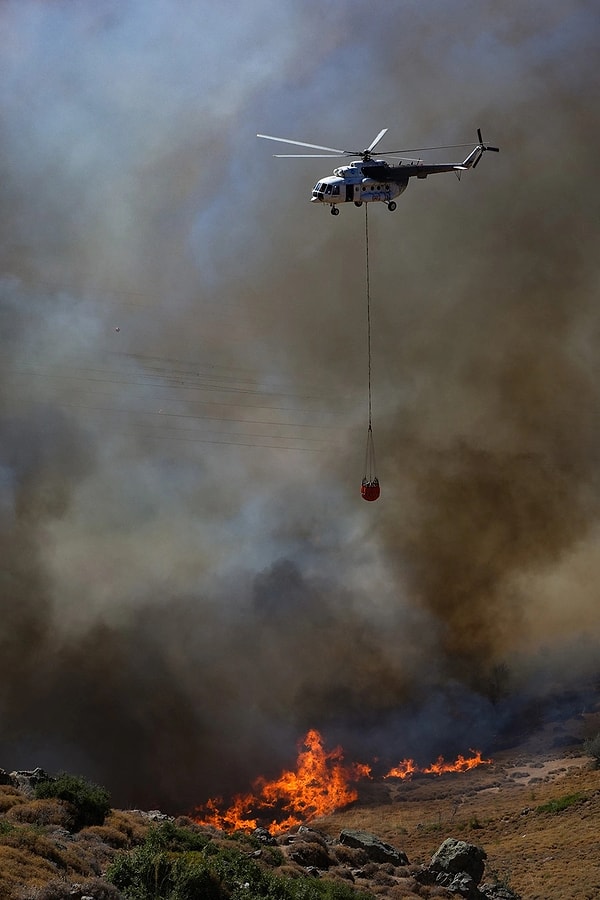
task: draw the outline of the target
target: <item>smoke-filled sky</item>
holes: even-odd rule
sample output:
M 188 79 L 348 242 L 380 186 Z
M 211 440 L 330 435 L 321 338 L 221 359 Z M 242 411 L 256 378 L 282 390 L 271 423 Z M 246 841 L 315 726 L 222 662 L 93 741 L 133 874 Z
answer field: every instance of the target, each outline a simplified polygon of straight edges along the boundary
M 221 791 L 245 789 L 257 774 L 273 775 L 293 761 L 297 739 L 314 726 L 355 759 L 417 757 L 422 762 L 481 743 L 486 751 L 515 697 L 537 697 L 596 675 L 600 635 L 597 593 L 600 576 L 600 393 L 598 284 L 598 17 L 593 0 L 538 4 L 396 0 L 372 8 L 355 1 L 127 0 L 83 3 L 4 0 L 0 5 L 0 541 L 0 767 L 78 771 L 108 786 L 115 802 L 185 811 Z M 389 128 L 381 150 L 446 145 L 483 138 L 502 147 L 459 181 L 451 174 L 411 182 L 393 214 L 377 203 L 369 207 L 374 432 L 382 499 L 370 505 L 360 499 L 367 428 L 365 209 L 344 206 L 336 219 L 308 202 L 312 186 L 334 163 L 272 158 L 291 149 L 255 139 L 257 131 L 329 146 L 366 147 L 383 126 Z M 459 161 L 468 149 L 433 154 L 434 160 Z

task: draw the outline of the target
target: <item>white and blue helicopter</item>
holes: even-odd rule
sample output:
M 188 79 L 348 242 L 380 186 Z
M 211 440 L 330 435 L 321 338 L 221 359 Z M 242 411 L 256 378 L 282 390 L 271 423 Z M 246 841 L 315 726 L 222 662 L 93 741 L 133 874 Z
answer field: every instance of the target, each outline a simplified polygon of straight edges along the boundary
M 433 173 L 454 172 L 459 179 L 462 172 L 476 167 L 485 151 L 500 152 L 498 147 L 486 145 L 482 139 L 481 129 L 477 129 L 478 142 L 462 163 L 427 164 L 420 158 L 406 158 L 404 154 L 469 146 L 472 144 L 449 145 L 445 147 L 416 148 L 409 150 L 380 151 L 379 156 L 398 157 L 398 164 L 392 165 L 382 158 L 373 158 L 372 153 L 389 129 L 384 128 L 365 150 L 360 151 L 339 149 L 262 134 L 256 137 L 328 152 L 319 154 L 273 154 L 278 158 L 315 158 L 360 157 L 347 164 L 334 169 L 333 174 L 320 179 L 312 191 L 311 202 L 328 204 L 332 215 L 339 215 L 339 204 L 351 202 L 358 207 L 368 202 L 384 202 L 390 211 L 396 210 L 395 198 L 404 192 L 411 177 L 424 179 Z

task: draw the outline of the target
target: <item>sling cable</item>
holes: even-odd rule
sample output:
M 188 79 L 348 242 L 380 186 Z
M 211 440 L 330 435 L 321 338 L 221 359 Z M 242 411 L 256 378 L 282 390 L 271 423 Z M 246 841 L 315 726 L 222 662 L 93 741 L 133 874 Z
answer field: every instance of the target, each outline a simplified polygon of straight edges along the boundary
M 368 369 L 368 426 L 364 474 L 361 486 L 361 495 L 365 501 L 376 501 L 380 495 L 380 485 L 376 474 L 375 459 L 375 452 L 372 427 L 372 388 L 371 339 L 370 281 L 369 262 L 368 208 L 368 204 L 365 204 L 365 236 L 366 258 L 366 287 L 367 321 Z

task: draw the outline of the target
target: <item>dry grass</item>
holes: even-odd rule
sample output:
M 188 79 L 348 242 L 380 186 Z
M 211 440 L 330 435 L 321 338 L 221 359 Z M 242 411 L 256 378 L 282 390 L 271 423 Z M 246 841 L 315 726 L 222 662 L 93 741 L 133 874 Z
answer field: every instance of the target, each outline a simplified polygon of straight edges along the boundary
M 24 885 L 33 886 L 41 886 L 47 883 L 49 879 L 56 875 L 56 868 L 49 860 L 32 853 L 27 849 L 4 845 L 0 845 L 0 883 L 2 887 L 2 900 L 17 896 L 15 892 Z
M 69 829 L 73 827 L 74 817 L 72 807 L 63 801 L 55 799 L 43 799 L 39 800 L 29 800 L 12 806 L 6 813 L 6 820 L 13 823 L 45 825 L 54 825 Z
M 26 802 L 26 798 L 17 788 L 7 785 L 0 785 L 0 814 L 4 813 L 16 805 L 22 804 Z
M 141 842 L 153 824 L 138 811 L 133 811 L 111 810 L 107 816 L 104 823 L 104 827 L 113 829 L 121 833 L 125 838 L 127 842 L 126 846 L 132 847 Z
M 514 777 L 510 753 L 491 767 L 435 779 L 422 776 L 409 783 L 370 785 L 366 801 L 359 800 L 352 808 L 314 824 L 333 837 L 344 827 L 371 831 L 406 853 L 411 863 L 426 864 L 444 839 L 450 836 L 483 846 L 488 856 L 484 880 L 504 883 L 528 900 L 596 900 L 600 895 L 600 867 L 598 825 L 600 818 L 600 773 L 589 761 L 573 758 L 573 767 L 563 761 L 552 768 L 552 762 L 542 770 L 530 769 L 528 777 Z M 538 809 L 546 806 L 555 812 Z

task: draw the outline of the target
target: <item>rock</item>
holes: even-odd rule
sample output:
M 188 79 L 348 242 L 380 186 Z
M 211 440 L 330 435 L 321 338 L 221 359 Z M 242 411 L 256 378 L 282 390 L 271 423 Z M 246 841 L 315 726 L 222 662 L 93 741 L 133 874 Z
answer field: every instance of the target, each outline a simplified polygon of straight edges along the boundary
M 450 892 L 455 893 L 468 900 L 478 900 L 481 896 L 473 879 L 467 872 L 462 872 L 453 876 L 445 873 L 438 873 L 435 882 L 436 885 L 444 887 Z
M 155 810 L 144 811 L 142 810 L 134 810 L 134 812 L 138 812 L 145 818 L 151 821 L 156 823 L 169 821 L 170 822 L 174 822 L 174 817 L 155 809 Z
M 11 784 L 11 780 L 10 776 L 4 769 L 0 769 L 0 785 L 7 785 Z
M 456 875 L 464 873 L 468 874 L 473 881 L 474 885 L 478 885 L 482 879 L 487 856 L 484 850 L 474 845 L 448 837 L 442 844 L 433 856 L 429 867 L 430 871 L 452 875 Z
M 339 840 L 341 844 L 352 847 L 362 849 L 371 860 L 382 863 L 389 862 L 396 866 L 405 866 L 409 864 L 406 854 L 381 840 L 371 833 L 363 831 L 356 831 L 344 829 L 340 834 Z
M 26 770 L 14 771 L 10 773 L 10 783 L 28 796 L 32 796 L 34 792 L 36 785 L 44 781 L 55 780 L 39 766 L 32 770 Z
M 521 900 L 520 896 L 504 885 L 498 884 L 484 884 L 479 889 L 481 898 L 482 896 L 486 900 Z
M 267 845 L 276 845 L 277 841 L 275 837 L 266 829 L 262 827 L 257 827 L 254 831 L 255 837 L 263 843 Z

